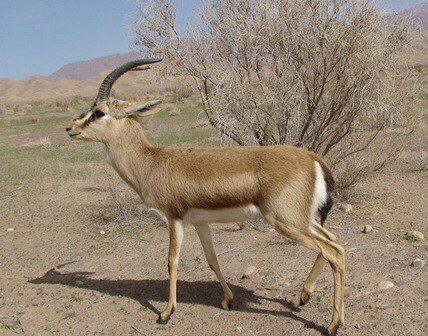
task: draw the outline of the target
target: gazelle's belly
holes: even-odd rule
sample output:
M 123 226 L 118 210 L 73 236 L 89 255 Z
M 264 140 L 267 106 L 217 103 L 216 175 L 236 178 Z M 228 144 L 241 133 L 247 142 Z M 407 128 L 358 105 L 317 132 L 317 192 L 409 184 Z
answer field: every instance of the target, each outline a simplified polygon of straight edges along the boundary
M 250 204 L 242 207 L 227 208 L 211 210 L 209 209 L 198 209 L 200 208 L 191 209 L 184 215 L 183 220 L 186 223 L 219 223 L 238 222 L 245 221 L 261 219 L 262 215 L 259 208 L 253 204 Z

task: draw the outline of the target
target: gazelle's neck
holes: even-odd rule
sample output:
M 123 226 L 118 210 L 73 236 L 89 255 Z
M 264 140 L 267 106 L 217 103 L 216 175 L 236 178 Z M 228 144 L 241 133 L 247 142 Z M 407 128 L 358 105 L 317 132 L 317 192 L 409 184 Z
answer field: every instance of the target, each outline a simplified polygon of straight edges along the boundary
M 144 175 L 148 174 L 150 165 L 152 161 L 152 156 L 151 145 L 146 138 L 140 125 L 134 120 L 126 118 L 126 119 L 119 120 L 111 137 L 104 143 L 106 147 L 106 160 L 117 172 L 121 177 L 127 183 L 142 197 L 143 186 L 140 183 L 140 181 L 145 181 Z
M 151 147 L 151 145 L 147 139 L 140 124 L 135 119 L 129 118 L 118 119 L 117 121 L 112 129 L 112 132 L 108 138 L 104 142 L 107 148 L 112 147 L 118 147 L 123 146 L 136 145 L 140 147 Z

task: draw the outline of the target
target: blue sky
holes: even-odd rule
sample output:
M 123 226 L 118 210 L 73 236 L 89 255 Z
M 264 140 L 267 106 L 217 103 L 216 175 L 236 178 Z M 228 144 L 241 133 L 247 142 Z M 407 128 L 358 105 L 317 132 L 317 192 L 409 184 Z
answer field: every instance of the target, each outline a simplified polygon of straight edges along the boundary
M 48 75 L 66 63 L 99 57 L 110 54 L 126 52 L 131 50 L 129 24 L 136 9 L 134 0 L 0 0 L 0 77 L 21 78 L 36 74 Z M 192 14 L 192 9 L 199 5 L 203 0 L 173 0 L 179 12 L 179 20 L 184 23 L 187 17 Z M 414 0 L 385 0 L 389 7 L 395 11 L 410 7 L 417 3 L 425 2 Z

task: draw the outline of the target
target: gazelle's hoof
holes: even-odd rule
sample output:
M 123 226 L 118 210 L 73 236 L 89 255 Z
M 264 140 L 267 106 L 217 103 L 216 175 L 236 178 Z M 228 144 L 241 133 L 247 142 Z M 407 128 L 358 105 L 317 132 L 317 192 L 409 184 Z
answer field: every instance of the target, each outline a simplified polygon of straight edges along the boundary
M 163 312 L 159 314 L 157 321 L 158 324 L 165 324 L 170 320 L 171 316 L 174 312 L 175 310 L 175 306 L 170 307 L 169 305 Z
M 161 324 L 163 325 L 167 324 L 171 317 L 171 315 L 170 315 L 163 319 L 161 315 L 159 315 L 157 320 L 156 322 L 157 324 Z
M 328 328 L 328 336 L 335 336 L 337 335 L 337 331 L 340 325 L 340 323 L 337 323 L 333 324 L 332 322 Z
M 306 304 L 310 301 L 310 294 L 305 291 L 302 291 L 300 296 L 299 305 L 300 306 L 302 306 Z
M 225 310 L 231 310 L 232 306 L 233 307 L 232 303 L 232 299 L 224 299 L 221 303 L 221 308 Z

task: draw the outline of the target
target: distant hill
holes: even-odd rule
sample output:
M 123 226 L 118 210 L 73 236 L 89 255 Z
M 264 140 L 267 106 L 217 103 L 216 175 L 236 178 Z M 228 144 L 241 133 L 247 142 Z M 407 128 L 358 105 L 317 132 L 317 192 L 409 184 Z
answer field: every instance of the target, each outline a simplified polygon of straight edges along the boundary
M 54 78 L 65 78 L 77 80 L 85 80 L 90 78 L 96 76 L 102 72 L 113 69 L 121 64 L 135 59 L 141 57 L 141 53 L 135 51 L 130 53 L 118 54 L 110 55 L 90 60 L 76 62 L 67 64 L 62 67 L 58 70 L 51 74 L 49 77 Z
M 96 94 L 100 84 L 109 71 L 104 71 L 88 79 L 82 80 L 78 80 L 66 78 L 55 78 L 37 75 L 22 79 L 12 79 L 6 78 L 0 79 L 0 103 L 23 103 L 44 100 L 49 100 L 68 97 L 79 95 L 83 97 L 94 98 Z M 164 79 L 159 76 L 157 67 L 154 65 L 152 70 L 137 72 L 129 72 L 122 77 L 120 79 L 114 87 L 114 92 L 120 95 L 124 94 L 141 95 L 148 95 L 152 94 L 156 95 L 160 88 L 164 88 L 168 86 L 170 81 Z
M 51 78 L 39 75 L 35 75 L 27 78 L 17 80 L 6 78 L 0 79 L 0 102 L 4 103 L 28 101 L 33 100 L 42 100 L 52 98 L 57 98 L 64 95 L 75 95 L 79 93 L 76 86 L 77 81 L 65 78 Z
M 397 13 L 397 15 L 408 15 L 414 17 L 417 21 L 418 24 L 420 24 L 422 29 L 427 30 L 428 30 L 428 2 L 424 3 L 418 4 L 409 9 L 401 11 L 402 12 Z

